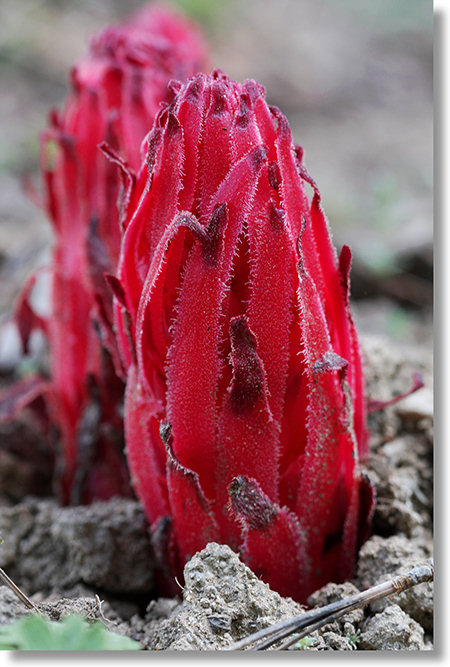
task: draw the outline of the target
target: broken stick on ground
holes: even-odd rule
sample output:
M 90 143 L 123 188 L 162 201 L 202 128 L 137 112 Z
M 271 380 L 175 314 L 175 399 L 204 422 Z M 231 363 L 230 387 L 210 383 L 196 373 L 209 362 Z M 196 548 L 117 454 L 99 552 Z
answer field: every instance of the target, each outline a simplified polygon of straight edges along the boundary
M 403 574 L 345 599 L 334 602 L 318 609 L 314 609 L 291 619 L 280 622 L 253 634 L 231 645 L 223 650 L 264 650 L 279 641 L 287 638 L 287 640 L 279 645 L 276 650 L 285 650 L 305 636 L 351 611 L 369 604 L 379 599 L 397 594 L 421 583 L 432 581 L 434 576 L 433 562 L 428 562 L 413 568 L 404 574 Z

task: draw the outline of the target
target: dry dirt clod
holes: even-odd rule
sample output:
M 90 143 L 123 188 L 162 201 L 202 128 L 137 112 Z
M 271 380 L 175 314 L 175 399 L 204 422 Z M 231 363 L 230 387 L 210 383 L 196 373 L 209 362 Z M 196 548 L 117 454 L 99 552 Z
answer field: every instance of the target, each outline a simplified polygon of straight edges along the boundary
M 424 635 L 424 631 L 422 627 L 407 614 L 396 604 L 389 604 L 385 609 L 368 620 L 359 638 L 359 647 L 363 650 L 382 650 L 386 651 L 417 650 L 425 650 Z
M 369 428 L 371 436 L 371 449 L 374 453 L 380 446 L 405 432 L 405 426 L 410 425 L 415 432 L 419 421 L 426 421 L 432 426 L 433 421 L 432 404 L 433 370 L 432 354 L 429 350 L 416 346 L 406 346 L 401 348 L 388 339 L 380 336 L 365 335 L 361 337 L 361 344 L 368 401 L 388 401 L 398 395 L 403 394 L 410 389 L 414 374 L 419 373 L 423 380 L 425 386 L 396 404 L 369 414 Z
M 168 620 L 156 621 L 152 620 L 150 611 L 141 641 L 146 648 L 157 650 L 219 650 L 258 629 L 268 626 L 283 618 L 288 618 L 301 613 L 302 607 L 290 599 L 281 597 L 255 576 L 251 571 L 228 546 L 211 543 L 187 563 L 184 570 L 185 580 L 182 605 L 173 609 Z
M 431 556 L 431 541 L 427 544 L 420 541 L 411 540 L 404 536 L 398 535 L 386 538 L 375 535 L 366 542 L 360 551 L 358 569 L 358 579 L 361 587 L 376 585 L 385 581 L 413 566 L 418 560 L 425 560 Z M 395 603 L 407 614 L 424 628 L 428 632 L 432 632 L 433 626 L 433 583 L 425 583 L 417 587 L 411 588 L 398 594 L 395 599 Z M 372 611 L 377 612 L 381 611 L 391 604 L 391 599 L 381 599 L 371 604 Z
M 153 588 L 153 562 L 147 523 L 141 506 L 135 501 L 119 499 L 71 508 L 59 508 L 55 502 L 29 499 L 20 504 L 3 508 L 0 514 L 0 533 L 5 539 L 0 551 L 0 566 L 5 568 L 12 579 L 18 582 L 30 594 L 38 591 L 47 594 L 57 592 L 60 596 L 80 585 L 102 590 L 115 594 L 125 593 L 129 595 L 150 593 Z
M 11 623 L 29 612 L 10 589 L 5 586 L 0 586 L 0 627 Z

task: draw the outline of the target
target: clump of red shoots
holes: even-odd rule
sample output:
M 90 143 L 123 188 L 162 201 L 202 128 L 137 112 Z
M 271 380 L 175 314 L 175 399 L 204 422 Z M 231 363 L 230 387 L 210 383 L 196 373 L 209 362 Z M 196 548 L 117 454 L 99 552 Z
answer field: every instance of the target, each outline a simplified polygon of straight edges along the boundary
M 50 268 L 51 286 L 50 315 L 46 318 L 38 318 L 29 302 L 29 294 L 35 282 L 34 276 L 20 297 L 16 318 L 26 347 L 32 328 L 43 328 L 48 342 L 50 358 L 50 377 L 38 386 L 34 377 L 21 384 L 22 397 L 17 406 L 44 393 L 51 422 L 57 426 L 60 444 L 56 480 L 62 502 L 89 502 L 93 499 L 130 494 L 129 478 L 123 452 L 123 384 L 112 326 L 112 295 L 103 275 L 116 271 L 121 235 L 117 202 L 121 189 L 121 178 L 116 165 L 127 163 L 127 176 L 132 181 L 146 149 L 144 139 L 162 102 L 169 99 L 168 82 L 175 77 L 183 80 L 205 66 L 205 49 L 201 37 L 189 22 L 165 8 L 151 7 L 138 13 L 126 24 L 108 28 L 92 40 L 89 53 L 72 71 L 70 92 L 62 112 L 52 111 L 48 128 L 41 136 L 40 162 L 44 184 L 43 203 L 55 233 L 55 244 Z
M 49 317 L 38 317 L 29 302 L 34 276 L 18 300 L 17 319 L 25 346 L 34 327 L 44 330 L 50 351 L 50 378 L 29 378 L 16 385 L 1 403 L 0 412 L 10 417 L 19 408 L 44 394 L 50 419 L 58 427 L 60 444 L 56 478 L 62 502 L 83 502 L 131 493 L 128 474 L 151 524 L 155 550 L 168 578 L 180 577 L 185 561 L 212 540 L 230 545 L 275 590 L 301 601 L 326 582 L 346 580 L 352 573 L 358 548 L 366 536 L 373 503 L 372 489 L 359 469 L 367 450 L 366 410 L 360 352 L 349 304 L 350 249 L 345 245 L 338 256 L 332 243 L 318 188 L 304 167 L 302 149 L 293 143 L 287 120 L 278 108 L 267 106 L 263 87 L 251 79 L 240 85 L 216 70 L 211 76 L 194 73 L 204 67 L 206 52 L 194 28 L 158 7 L 137 15 L 126 25 L 108 29 L 92 41 L 89 56 L 72 71 L 72 89 L 62 114 L 54 112 L 40 143 L 45 206 L 56 233 L 51 267 L 51 304 Z M 122 452 L 124 425 L 128 470 Z
M 211 76 L 198 74 L 185 84 L 171 83 L 173 98 L 158 114 L 148 140 L 148 153 L 136 183 L 129 182 L 124 205 L 123 232 L 118 275 L 109 281 L 116 294 L 116 327 L 122 359 L 127 375 L 125 414 L 127 456 L 134 487 L 146 510 L 158 550 L 172 574 L 180 574 L 185 560 L 212 540 L 238 549 L 249 566 L 276 590 L 300 600 L 329 580 L 341 581 L 351 576 L 358 547 L 365 537 L 372 504 L 372 489 L 361 473 L 359 460 L 366 452 L 365 402 L 359 345 L 349 306 L 350 249 L 345 245 L 338 257 L 332 244 L 318 188 L 304 168 L 301 148 L 293 144 L 288 122 L 279 109 L 267 105 L 262 85 L 250 80 L 241 85 L 217 71 Z

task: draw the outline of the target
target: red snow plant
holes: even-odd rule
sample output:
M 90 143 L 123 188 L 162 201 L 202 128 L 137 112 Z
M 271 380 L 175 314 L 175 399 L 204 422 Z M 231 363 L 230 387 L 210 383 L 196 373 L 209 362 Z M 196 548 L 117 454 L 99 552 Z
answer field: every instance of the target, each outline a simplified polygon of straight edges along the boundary
M 118 277 L 109 279 L 116 296 L 116 326 L 127 379 L 125 418 L 127 456 L 134 486 L 151 522 L 156 546 L 173 574 L 179 574 L 186 559 L 211 541 L 226 543 L 239 552 L 252 570 L 282 594 L 304 601 L 309 593 L 329 580 L 340 581 L 351 575 L 358 547 L 364 538 L 371 507 L 371 489 L 360 472 L 359 460 L 366 450 L 365 409 L 359 344 L 349 308 L 350 249 L 345 245 L 338 257 L 332 243 L 317 187 L 302 165 L 302 149 L 294 145 L 286 117 L 275 107 L 267 106 L 262 85 L 248 79 L 242 86 L 217 71 L 211 76 L 197 74 L 184 85 L 171 82 L 173 99 L 160 110 L 148 139 L 148 155 L 134 186 L 130 181 L 126 196 Z
M 121 234 L 117 204 L 121 183 L 116 164 L 125 159 L 130 169 L 138 169 L 141 162 L 141 145 L 163 101 L 169 99 L 168 82 L 175 77 L 185 80 L 205 65 L 206 56 L 202 38 L 188 21 L 164 8 L 152 6 L 137 13 L 125 24 L 107 28 L 92 40 L 89 53 L 72 71 L 70 92 L 63 110 L 51 112 L 49 128 L 41 135 L 40 163 L 43 180 L 43 204 L 54 229 L 55 243 L 49 272 L 51 277 L 50 313 L 46 319 L 35 317 L 28 298 L 35 281 L 34 276 L 21 295 L 17 316 L 25 346 L 32 328 L 43 328 L 48 342 L 50 362 L 50 378 L 40 383 L 31 377 L 23 383 L 23 403 L 43 391 L 51 420 L 58 428 L 57 484 L 59 496 L 64 503 L 85 502 L 129 493 L 128 476 L 123 451 L 122 407 L 124 386 L 114 369 L 119 367 L 112 327 L 112 294 L 104 278 L 104 272 L 116 272 Z

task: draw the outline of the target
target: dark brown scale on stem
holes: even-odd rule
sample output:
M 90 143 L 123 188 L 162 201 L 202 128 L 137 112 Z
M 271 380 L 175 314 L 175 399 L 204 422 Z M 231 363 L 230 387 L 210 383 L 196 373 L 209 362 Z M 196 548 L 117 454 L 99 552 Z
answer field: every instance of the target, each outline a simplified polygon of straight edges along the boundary
M 268 207 L 269 211 L 269 218 L 272 229 L 276 232 L 281 232 L 285 225 L 285 217 L 283 209 L 276 207 L 274 200 L 270 200 Z
M 276 162 L 269 163 L 268 172 L 268 179 L 271 186 L 278 192 L 281 182 L 281 175 L 279 167 Z
M 244 130 L 247 127 L 250 119 L 250 109 L 251 103 L 250 99 L 248 95 L 243 93 L 240 97 L 240 106 L 239 111 L 236 117 L 236 125 Z
M 229 492 L 231 505 L 235 513 L 245 519 L 251 529 L 258 530 L 266 528 L 271 522 L 276 514 L 276 510 L 273 504 L 261 491 L 258 485 L 244 476 L 241 475 L 233 479 L 229 487 Z
M 256 340 L 247 323 L 246 318 L 242 315 L 232 320 L 230 328 L 231 348 L 231 358 L 233 369 L 233 376 L 229 400 L 233 412 L 238 415 L 247 415 L 262 397 L 264 392 L 263 373 L 260 361 L 256 351 Z
M 211 88 L 212 99 L 211 104 L 211 111 L 212 115 L 221 115 L 227 110 L 226 97 L 226 85 L 221 81 L 219 80 L 214 82 Z

